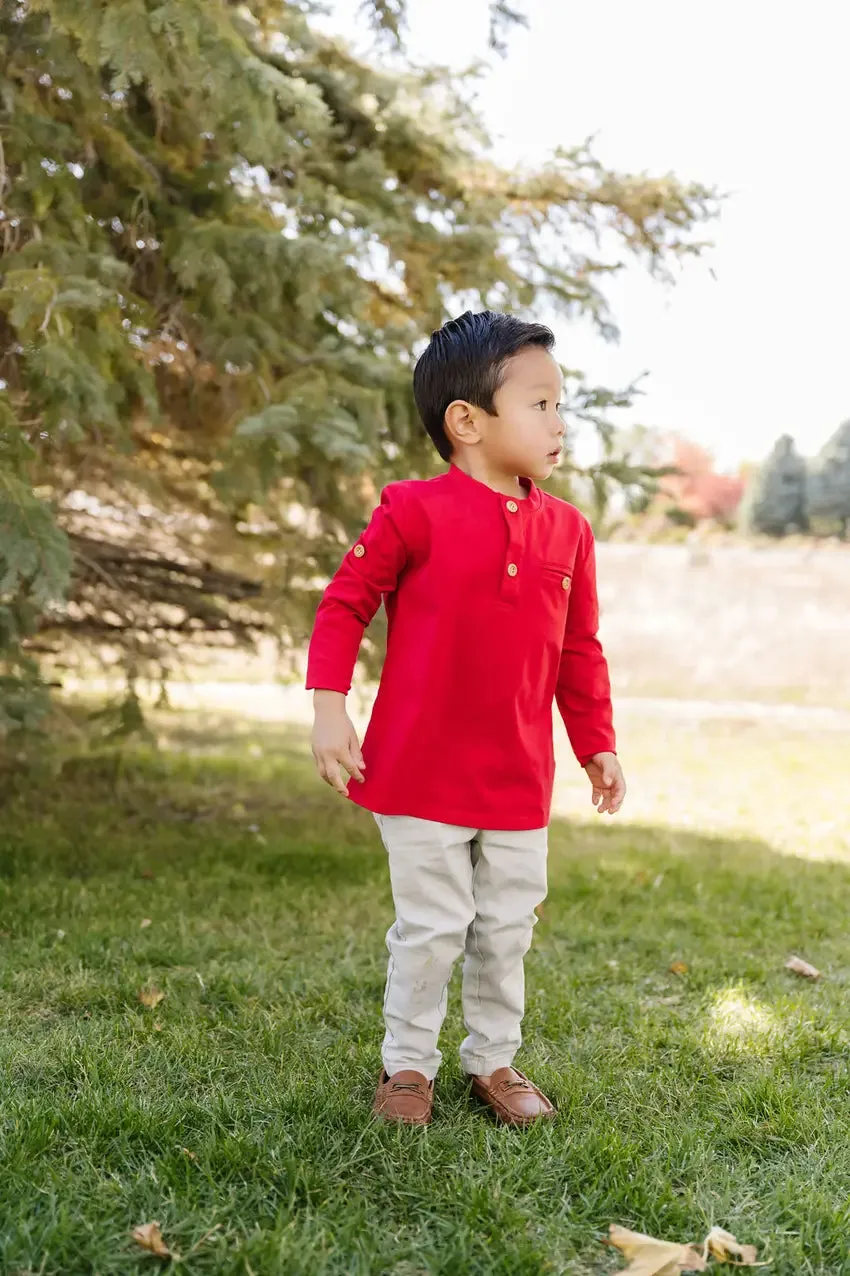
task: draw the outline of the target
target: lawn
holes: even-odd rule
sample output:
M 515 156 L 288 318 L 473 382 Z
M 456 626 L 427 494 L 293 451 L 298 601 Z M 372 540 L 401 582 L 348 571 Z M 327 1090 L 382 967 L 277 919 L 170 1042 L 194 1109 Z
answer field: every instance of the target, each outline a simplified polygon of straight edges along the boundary
M 612 1221 L 674 1240 L 700 1240 L 715 1223 L 756 1245 L 776 1276 L 850 1273 L 850 1099 L 848 1095 L 850 850 L 846 843 L 850 739 L 712 724 L 677 736 L 670 724 L 631 724 L 626 733 L 634 793 L 631 818 L 587 819 L 568 780 L 552 835 L 550 891 L 528 960 L 526 1043 L 517 1062 L 549 1091 L 561 1111 L 556 1123 L 524 1131 L 497 1128 L 470 1106 L 456 1057 L 462 1033 L 455 982 L 432 1128 L 390 1129 L 368 1119 L 379 1062 L 380 1009 L 391 906 L 383 852 L 369 818 L 322 789 L 310 773 L 302 734 L 254 724 L 162 717 L 160 750 L 130 754 L 119 772 L 103 757 L 71 757 L 60 774 L 5 785 L 0 854 L 0 1201 L 0 1269 L 4 1273 L 136 1273 L 159 1265 L 130 1239 L 131 1228 L 155 1219 L 186 1272 L 365 1276 L 519 1276 L 615 1272 L 625 1264 L 599 1242 Z M 825 977 L 813 984 L 783 969 L 792 952 L 817 963 Z M 142 1005 L 140 989 L 165 992 L 157 1006 Z

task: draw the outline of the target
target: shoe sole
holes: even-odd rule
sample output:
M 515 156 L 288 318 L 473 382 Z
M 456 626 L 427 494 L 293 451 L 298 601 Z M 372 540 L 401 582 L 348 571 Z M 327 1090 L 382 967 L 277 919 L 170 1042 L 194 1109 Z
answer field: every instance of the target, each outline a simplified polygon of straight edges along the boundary
M 373 1109 L 371 1114 L 375 1119 L 389 1124 L 419 1126 L 427 1126 L 431 1124 L 431 1117 L 415 1118 L 388 1115 L 384 1112 Z

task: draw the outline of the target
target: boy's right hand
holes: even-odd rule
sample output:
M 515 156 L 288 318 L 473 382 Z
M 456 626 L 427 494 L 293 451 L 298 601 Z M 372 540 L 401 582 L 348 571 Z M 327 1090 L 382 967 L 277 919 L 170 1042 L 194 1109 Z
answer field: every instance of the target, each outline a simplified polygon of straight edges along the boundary
M 314 694 L 315 721 L 312 736 L 312 751 L 320 776 L 342 796 L 348 797 L 348 779 L 342 772 L 362 783 L 365 779 L 365 766 L 356 731 L 345 709 L 345 696 L 340 693 L 326 690 L 316 690 Z

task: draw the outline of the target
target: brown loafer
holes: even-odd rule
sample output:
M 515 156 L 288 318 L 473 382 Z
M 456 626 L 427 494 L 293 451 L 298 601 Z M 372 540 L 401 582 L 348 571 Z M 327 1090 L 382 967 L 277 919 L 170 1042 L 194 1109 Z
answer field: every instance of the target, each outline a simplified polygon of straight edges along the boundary
M 434 1094 L 434 1082 L 430 1081 L 422 1074 L 413 1070 L 402 1070 L 389 1077 L 383 1068 L 380 1075 L 372 1113 L 381 1119 L 408 1124 L 427 1125 L 431 1122 Z
M 472 1076 L 472 1093 L 486 1105 L 497 1119 L 505 1124 L 526 1126 L 542 1118 L 550 1118 L 556 1116 L 556 1110 L 548 1098 L 519 1070 L 509 1067 L 503 1067 L 494 1071 L 487 1083 L 479 1077 Z

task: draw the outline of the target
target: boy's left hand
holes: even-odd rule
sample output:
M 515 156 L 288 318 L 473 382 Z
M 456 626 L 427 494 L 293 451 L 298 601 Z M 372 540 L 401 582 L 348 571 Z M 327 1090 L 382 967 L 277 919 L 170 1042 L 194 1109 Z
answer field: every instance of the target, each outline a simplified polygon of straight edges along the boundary
M 592 800 L 599 814 L 607 813 L 614 814 L 620 810 L 626 793 L 626 783 L 617 755 L 611 752 L 602 752 L 597 754 L 586 764 L 585 769 L 592 785 Z

